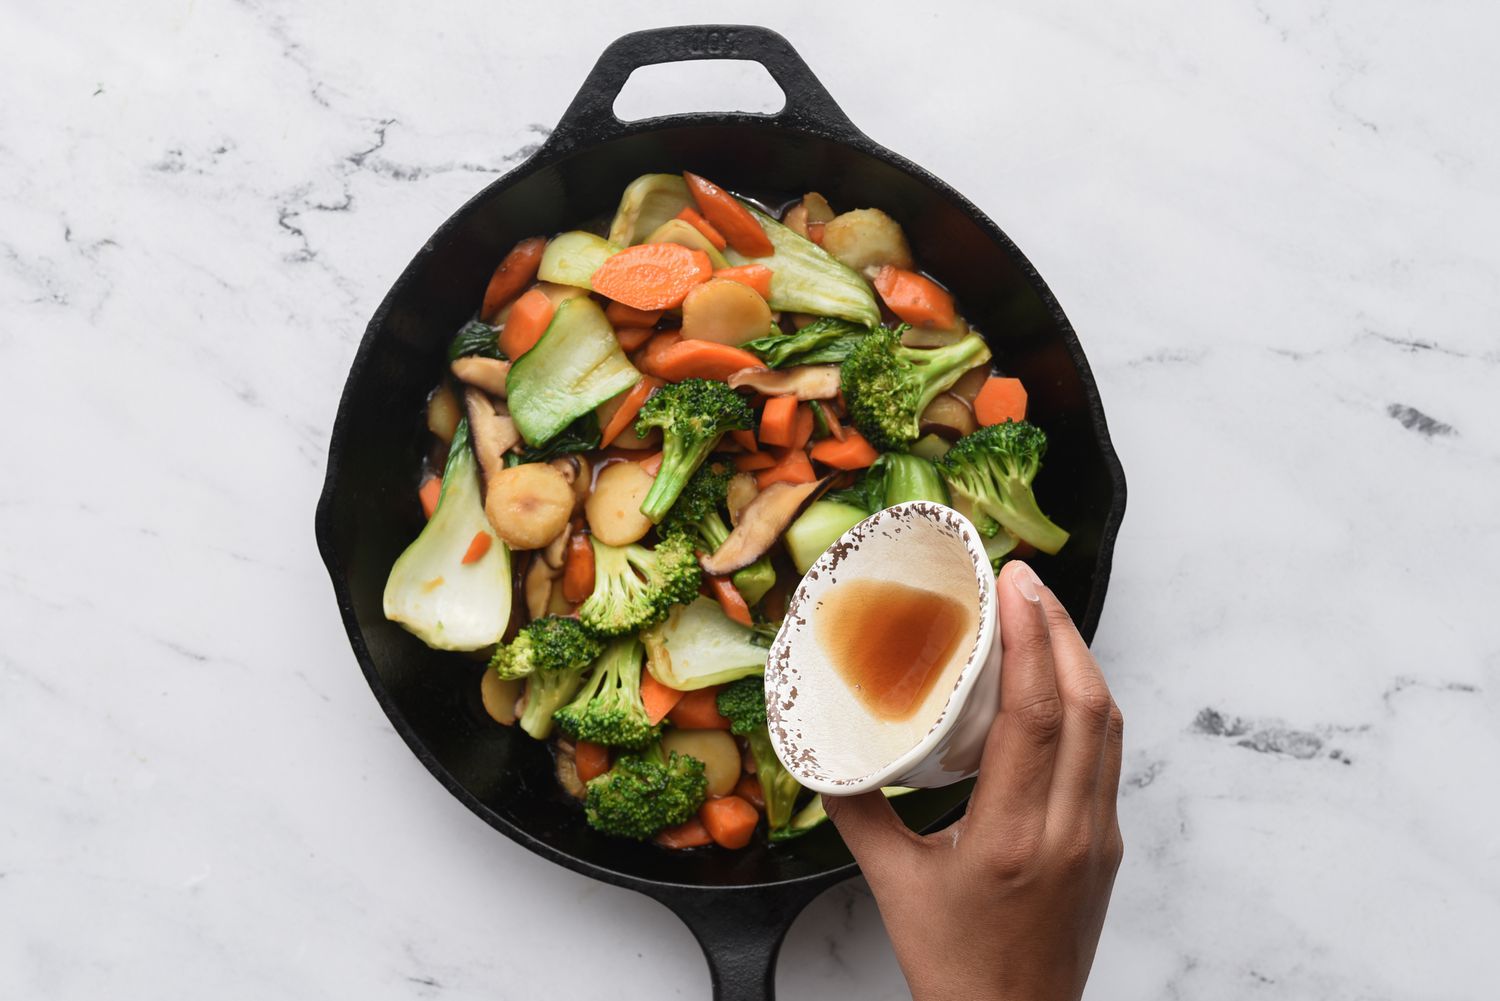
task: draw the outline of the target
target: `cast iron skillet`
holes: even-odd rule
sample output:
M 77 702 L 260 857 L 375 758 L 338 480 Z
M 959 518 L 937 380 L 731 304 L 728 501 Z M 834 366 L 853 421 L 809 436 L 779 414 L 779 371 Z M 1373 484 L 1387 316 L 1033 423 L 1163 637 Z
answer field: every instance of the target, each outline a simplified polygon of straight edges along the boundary
M 426 434 L 419 416 L 424 398 L 444 368 L 446 342 L 475 309 L 494 264 L 518 239 L 574 227 L 582 220 L 611 213 L 626 183 L 643 172 L 693 170 L 743 194 L 784 198 L 817 189 L 839 207 L 880 206 L 903 223 L 919 262 L 951 287 L 973 325 L 986 334 L 1001 365 L 1029 386 L 1032 419 L 1048 431 L 1051 445 L 1039 486 L 1040 505 L 1074 534 L 1060 555 L 1036 563 L 1089 639 L 1097 626 L 1125 500 L 1124 474 L 1111 446 L 1098 393 L 1075 333 L 1044 282 L 1013 243 L 973 205 L 928 172 L 874 143 L 855 128 L 784 38 L 760 26 L 684 26 L 632 33 L 608 46 L 548 141 L 532 157 L 462 206 L 424 245 L 377 308 L 355 357 L 335 421 L 315 530 L 353 649 L 377 700 L 418 758 L 460 801 L 499 831 L 543 857 L 586 875 L 648 894 L 671 908 L 689 925 L 707 956 L 716 998 L 771 998 L 776 954 L 792 919 L 819 892 L 857 872 L 831 825 L 779 846 L 674 853 L 596 835 L 556 786 L 545 747 L 488 720 L 478 699 L 482 662 L 432 651 L 382 616 L 381 595 L 389 567 L 422 525 L 415 483 Z M 778 114 L 688 114 L 622 124 L 612 113 L 614 100 L 634 68 L 664 62 L 722 58 L 754 60 L 764 65 L 788 97 Z M 966 783 L 897 800 L 908 824 L 934 830 L 960 815 L 969 790 Z

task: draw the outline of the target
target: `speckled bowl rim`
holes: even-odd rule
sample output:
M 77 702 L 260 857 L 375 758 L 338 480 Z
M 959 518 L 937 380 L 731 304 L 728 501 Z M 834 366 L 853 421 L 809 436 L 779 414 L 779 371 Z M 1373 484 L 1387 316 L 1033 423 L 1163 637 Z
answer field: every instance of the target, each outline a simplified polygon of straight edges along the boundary
M 835 795 L 853 795 L 890 785 L 893 778 L 907 773 L 927 757 L 959 718 L 998 638 L 995 580 L 979 534 L 967 517 L 952 508 L 930 501 L 911 501 L 890 507 L 870 515 L 839 537 L 804 575 L 790 602 L 783 624 L 772 644 L 764 677 L 768 721 L 776 754 L 802 785 L 819 792 Z M 803 760 L 816 760 L 815 752 L 801 748 L 788 732 L 784 717 L 796 695 L 783 690 L 795 680 L 789 677 L 792 638 L 811 629 L 811 618 L 802 614 L 803 605 L 808 602 L 847 557 L 858 550 L 865 537 L 889 521 L 909 521 L 913 519 L 929 521 L 959 537 L 969 555 L 979 592 L 979 621 L 975 642 L 934 723 L 915 745 L 879 769 L 849 779 L 828 779 L 809 774 L 802 765 Z M 805 640 L 816 642 L 809 633 Z

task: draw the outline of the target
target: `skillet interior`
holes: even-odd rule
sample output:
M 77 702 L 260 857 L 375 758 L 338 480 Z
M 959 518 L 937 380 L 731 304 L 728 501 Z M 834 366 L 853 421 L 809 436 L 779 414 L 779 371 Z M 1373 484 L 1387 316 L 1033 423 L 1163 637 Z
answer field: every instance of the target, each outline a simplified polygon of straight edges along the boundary
M 472 314 L 495 262 L 521 237 L 556 232 L 612 211 L 624 186 L 642 172 L 690 169 L 771 204 L 816 189 L 838 207 L 879 206 L 903 223 L 920 264 L 951 287 L 972 324 L 987 335 L 1000 366 L 1028 385 L 1032 419 L 1048 431 L 1051 448 L 1037 490 L 1042 507 L 1074 535 L 1060 555 L 1036 559 L 1039 570 L 1091 638 L 1104 591 L 1124 487 L 1087 369 L 1070 328 L 1025 261 L 999 232 L 974 218 L 972 207 L 890 161 L 840 142 L 753 122 L 663 125 L 551 159 L 546 152 L 471 200 L 424 246 L 377 312 L 354 363 L 334 431 L 329 481 L 319 512 L 319 537 L 359 659 L 379 700 L 414 751 L 450 789 L 489 823 L 554 860 L 611 881 L 738 887 L 850 874 L 850 857 L 829 827 L 782 846 L 675 854 L 598 836 L 585 825 L 576 806 L 557 790 L 545 747 L 488 720 L 478 699 L 479 662 L 430 650 L 381 615 L 381 594 L 390 565 L 421 527 L 415 480 L 426 441 L 419 410 L 443 367 L 448 338 Z M 904 797 L 897 806 L 914 827 L 930 826 L 962 806 L 968 783 Z

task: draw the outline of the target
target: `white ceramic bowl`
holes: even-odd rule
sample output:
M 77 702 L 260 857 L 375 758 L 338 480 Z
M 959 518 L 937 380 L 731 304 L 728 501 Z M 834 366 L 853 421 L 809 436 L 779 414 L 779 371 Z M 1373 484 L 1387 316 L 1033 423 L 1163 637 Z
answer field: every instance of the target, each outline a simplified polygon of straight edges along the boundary
M 986 737 L 999 707 L 1000 646 L 995 581 L 979 535 L 967 518 L 941 504 L 917 500 L 873 514 L 840 537 L 803 577 L 772 647 L 765 676 L 768 722 L 777 755 L 803 786 L 831 795 L 852 795 L 888 786 L 941 787 L 976 774 Z M 818 641 L 812 617 L 823 595 L 841 580 L 887 580 L 939 590 L 978 605 L 976 638 L 956 678 L 942 691 L 936 687 L 910 721 L 885 723 L 872 717 L 828 661 Z M 906 733 L 893 734 L 889 727 L 906 728 Z

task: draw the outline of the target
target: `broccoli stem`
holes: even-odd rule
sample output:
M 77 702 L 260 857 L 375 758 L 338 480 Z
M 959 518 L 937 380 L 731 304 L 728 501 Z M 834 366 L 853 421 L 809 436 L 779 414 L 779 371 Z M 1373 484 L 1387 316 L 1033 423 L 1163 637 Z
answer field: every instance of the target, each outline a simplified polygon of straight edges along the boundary
M 1007 489 L 1002 503 L 981 502 L 982 511 L 1016 536 L 1048 554 L 1056 554 L 1070 537 L 1070 533 L 1058 526 L 1041 511 L 1030 488 L 1022 485 L 1016 485 L 1015 489 Z
M 717 442 L 717 438 L 694 445 L 683 445 L 674 434 L 667 433 L 664 437 L 663 458 L 651 488 L 639 508 L 654 524 L 660 522 L 681 494 L 688 481 L 706 458 Z
M 582 684 L 585 671 L 581 670 L 545 671 L 534 673 L 527 678 L 525 704 L 518 722 L 522 730 L 535 739 L 544 741 L 550 734 L 554 726 L 553 715 L 556 710 L 573 698 Z

